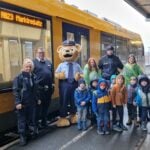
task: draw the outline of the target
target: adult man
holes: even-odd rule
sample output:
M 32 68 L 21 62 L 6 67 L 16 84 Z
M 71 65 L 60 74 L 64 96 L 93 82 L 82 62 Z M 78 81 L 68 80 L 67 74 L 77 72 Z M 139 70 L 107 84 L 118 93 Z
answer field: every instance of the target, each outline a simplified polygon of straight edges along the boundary
M 53 92 L 52 81 L 53 81 L 53 77 L 52 64 L 49 60 L 45 58 L 45 52 L 43 48 L 42 47 L 38 47 L 40 48 L 37 48 L 36 57 L 33 61 L 34 63 L 34 71 L 32 71 L 36 74 L 37 78 L 38 85 L 39 89 L 39 93 L 40 101 L 39 99 L 38 104 L 39 104 L 37 109 L 38 116 L 38 120 L 41 119 L 41 125 L 44 127 L 48 126 L 47 125 L 47 117 L 49 105 L 51 100 L 51 96 Z
M 119 72 L 123 69 L 123 65 L 119 58 L 118 57 L 114 55 L 114 47 L 110 45 L 106 48 L 106 55 L 103 56 L 99 61 L 98 66 L 100 70 L 101 68 L 102 73 L 102 77 L 107 80 L 110 80 L 111 76 L 111 75 L 118 74 L 118 72 Z

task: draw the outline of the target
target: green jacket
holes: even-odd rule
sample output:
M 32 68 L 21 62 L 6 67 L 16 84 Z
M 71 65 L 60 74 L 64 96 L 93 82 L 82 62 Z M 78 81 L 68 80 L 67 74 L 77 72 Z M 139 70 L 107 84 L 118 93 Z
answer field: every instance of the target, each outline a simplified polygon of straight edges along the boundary
M 101 71 L 100 73 L 99 69 L 97 73 L 94 67 L 91 72 L 90 69 L 89 71 L 88 65 L 87 63 L 84 67 L 83 71 L 84 79 L 87 85 L 90 85 L 90 81 L 94 80 L 95 79 L 99 79 L 101 76 Z
M 125 78 L 125 82 L 127 86 L 130 82 L 130 78 L 133 76 L 137 77 L 143 73 L 143 72 L 141 68 L 138 64 L 134 63 L 136 64 L 132 64 L 126 63 L 124 66 L 123 71 L 122 75 L 123 74 Z

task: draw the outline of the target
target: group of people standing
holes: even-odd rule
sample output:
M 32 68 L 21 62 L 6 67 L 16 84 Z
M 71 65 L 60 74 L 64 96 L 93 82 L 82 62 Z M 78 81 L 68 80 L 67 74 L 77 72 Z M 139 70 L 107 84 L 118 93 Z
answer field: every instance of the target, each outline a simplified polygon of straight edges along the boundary
M 95 58 L 90 58 L 88 62 L 83 69 L 84 77 L 83 79 L 79 80 L 79 85 L 74 94 L 76 104 L 78 112 L 78 128 L 79 130 L 83 129 L 84 131 L 87 127 L 86 124 L 88 113 L 90 108 L 92 108 L 91 115 L 92 117 L 91 122 L 97 120 L 97 134 L 110 134 L 111 129 L 120 132 L 127 129 L 123 122 L 124 122 L 124 106 L 127 105 L 128 113 L 128 120 L 127 125 L 131 125 L 133 120 L 135 127 L 141 125 L 142 130 L 147 130 L 146 125 L 148 120 L 150 116 L 150 89 L 149 78 L 143 74 L 142 70 L 136 62 L 136 58 L 133 54 L 129 54 L 127 63 L 124 66 L 118 57 L 114 55 L 114 49 L 111 45 L 106 48 L 106 55 L 102 57 L 99 61 L 97 66 Z M 112 121 L 109 119 L 111 114 Z
M 110 134 L 111 125 L 110 116 L 110 111 L 112 111 L 112 128 L 115 130 L 120 132 L 127 129 L 123 122 L 123 118 L 124 114 L 123 109 L 125 104 L 127 104 L 129 120 L 128 119 L 127 125 L 132 124 L 132 120 L 137 121 L 137 105 L 138 107 L 139 117 L 142 121 L 142 129 L 146 131 L 147 114 L 150 113 L 150 91 L 149 80 L 147 76 L 143 74 L 142 70 L 136 62 L 135 56 L 131 54 L 129 55 L 127 64 L 123 65 L 119 58 L 114 55 L 114 47 L 108 46 L 106 49 L 106 55 L 101 58 L 97 64 L 94 58 L 89 58 L 88 62 L 85 66 L 83 70 L 83 77 L 78 82 L 78 86 L 74 92 L 74 102 L 76 106 L 78 115 L 78 121 L 77 125 L 79 130 L 87 130 L 87 116 L 91 116 L 92 123 L 97 122 L 97 130 L 98 134 Z M 40 126 L 45 127 L 47 126 L 47 117 L 48 109 L 54 89 L 53 84 L 53 66 L 51 62 L 45 58 L 44 51 L 43 47 L 37 49 L 36 57 L 33 61 L 30 59 L 25 59 L 23 63 L 23 67 L 21 71 L 14 80 L 13 89 L 15 97 L 16 110 L 18 119 L 18 129 L 20 136 L 20 141 L 21 145 L 25 145 L 27 141 L 26 138 L 28 129 L 32 130 L 34 135 L 38 134 L 39 122 L 41 119 Z M 141 76 L 138 81 L 139 74 Z

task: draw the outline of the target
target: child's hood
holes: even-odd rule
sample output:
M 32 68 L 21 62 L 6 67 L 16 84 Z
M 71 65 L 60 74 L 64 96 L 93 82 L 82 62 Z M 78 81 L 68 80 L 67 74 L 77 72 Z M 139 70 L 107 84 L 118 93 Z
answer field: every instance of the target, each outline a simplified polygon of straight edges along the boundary
M 111 80 L 111 84 L 112 82 L 112 80 L 115 79 L 116 79 L 117 75 L 112 75 L 110 80 Z
M 108 82 L 104 79 L 100 79 L 98 82 L 98 90 L 100 91 L 106 91 L 106 90 L 108 86 Z M 103 90 L 100 88 L 100 84 L 103 83 L 107 84 L 106 85 L 105 89 Z

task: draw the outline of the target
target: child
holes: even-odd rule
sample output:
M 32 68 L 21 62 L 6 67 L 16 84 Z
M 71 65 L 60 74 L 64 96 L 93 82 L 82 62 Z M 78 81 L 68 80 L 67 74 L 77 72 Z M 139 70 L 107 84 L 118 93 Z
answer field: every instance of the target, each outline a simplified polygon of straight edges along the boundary
M 78 119 L 78 126 L 77 126 L 79 130 L 86 130 L 87 128 L 86 121 L 87 123 L 86 115 L 87 117 L 87 105 L 90 99 L 90 93 L 88 89 L 87 90 L 85 80 L 81 79 L 78 82 L 78 87 L 75 91 L 74 95 L 75 101 L 76 107 L 77 105 Z
M 133 75 L 130 79 L 130 83 L 127 88 L 128 96 L 127 106 L 128 112 L 128 122 L 125 124 L 130 125 L 132 124 L 132 120 L 134 120 L 134 125 L 137 126 L 138 126 L 137 121 L 137 108 L 134 104 L 136 96 L 137 88 L 137 78 L 134 76 Z
M 118 75 L 116 79 L 116 83 L 113 87 L 111 91 L 111 97 L 113 108 L 113 130 L 118 131 L 127 130 L 127 129 L 123 124 L 123 115 L 124 117 L 123 107 L 127 102 L 127 90 L 125 86 L 125 79 L 123 75 Z M 117 125 L 116 116 L 118 112 L 119 116 L 119 126 Z
M 116 79 L 117 75 L 112 75 L 110 81 L 109 92 L 109 96 L 111 94 L 111 90 L 116 83 Z M 111 125 L 112 121 L 112 113 L 113 107 L 112 106 L 112 102 L 110 102 L 110 126 L 113 126 Z M 110 100 L 112 101 L 111 98 L 110 96 Z M 118 116 L 118 114 L 116 115 Z M 119 117 L 117 117 L 117 118 L 118 118 Z
M 90 89 L 89 87 L 91 97 L 90 100 L 90 108 L 91 120 L 91 124 L 95 124 L 96 122 L 96 117 L 92 110 L 92 100 L 94 91 L 98 90 L 97 89 L 98 83 L 98 79 L 93 79 L 90 83 Z
M 150 83 L 149 78 L 145 75 L 141 75 L 141 77 L 139 79 L 139 87 L 137 91 L 136 103 L 140 106 L 141 106 L 142 112 L 141 116 L 142 118 L 141 117 L 142 121 L 142 125 L 141 127 L 143 131 L 147 131 L 147 127 L 146 129 L 147 123 L 147 119 L 150 114 Z
M 98 86 L 97 90 L 93 93 L 92 106 L 93 111 L 95 114 L 97 118 L 97 133 L 102 135 L 106 134 L 110 134 L 109 124 L 110 120 L 109 112 L 110 104 L 110 99 L 108 95 L 108 91 L 107 89 L 108 85 L 106 80 L 102 79 L 100 81 L 99 79 Z
M 116 75 L 112 75 L 111 78 L 111 80 L 110 91 L 112 88 L 116 83 L 116 78 L 117 76 Z
M 32 74 L 33 67 L 33 63 L 32 60 L 28 59 L 25 59 L 23 64 L 23 68 L 20 74 L 14 79 L 13 88 L 13 92 L 15 96 L 15 100 L 16 110 L 18 121 L 18 131 L 20 135 L 20 145 L 23 146 L 27 143 L 27 141 L 26 139 L 29 127 L 32 125 L 34 129 L 34 132 L 38 133 L 37 127 L 36 120 L 35 122 L 36 116 L 36 111 L 35 113 L 36 107 L 37 103 L 38 105 L 37 91 L 36 79 L 34 75 L 35 74 Z

